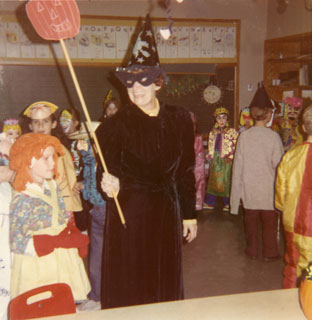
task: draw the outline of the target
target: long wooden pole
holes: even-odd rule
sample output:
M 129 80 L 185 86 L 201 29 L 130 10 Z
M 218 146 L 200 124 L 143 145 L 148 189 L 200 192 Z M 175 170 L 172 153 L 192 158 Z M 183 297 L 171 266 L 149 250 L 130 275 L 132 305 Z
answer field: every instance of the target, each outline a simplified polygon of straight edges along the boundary
M 90 129 L 89 129 L 92 137 L 95 143 L 99 156 L 102 165 L 105 173 L 109 173 L 102 153 L 99 145 L 97 137 L 94 130 L 93 129 L 91 121 L 88 110 L 86 106 L 85 101 L 80 88 L 78 81 L 67 50 L 65 43 L 63 39 L 60 39 L 60 41 L 63 51 L 66 60 L 73 80 L 76 90 L 86 118 Z M 119 202 L 115 193 L 113 191 L 113 196 L 115 201 L 119 216 L 124 227 L 126 227 L 126 223 Z

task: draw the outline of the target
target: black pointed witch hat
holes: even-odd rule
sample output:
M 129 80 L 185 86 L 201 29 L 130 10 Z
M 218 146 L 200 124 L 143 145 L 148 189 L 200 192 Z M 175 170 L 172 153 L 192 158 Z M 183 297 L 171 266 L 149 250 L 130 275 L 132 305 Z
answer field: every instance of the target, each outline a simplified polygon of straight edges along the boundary
M 128 63 L 128 67 L 132 66 L 135 67 L 155 67 L 160 66 L 159 58 L 158 54 L 157 47 L 149 14 L 147 14 L 145 19 L 145 23 L 143 24 L 142 29 L 138 35 L 134 46 L 132 52 L 131 57 Z
M 265 89 L 262 80 L 260 86 L 257 90 L 249 106 L 249 108 L 253 107 L 264 108 L 271 108 L 273 109 L 274 107 Z
M 165 73 L 160 67 L 160 63 L 157 48 L 150 17 L 149 14 L 147 14 L 143 25 L 137 37 L 134 45 L 132 51 L 130 59 L 126 67 L 117 67 L 116 70 L 115 75 L 125 84 L 127 78 L 132 71 L 140 70 L 144 70 L 153 69 L 153 78 L 161 73 L 166 83 L 168 79 Z

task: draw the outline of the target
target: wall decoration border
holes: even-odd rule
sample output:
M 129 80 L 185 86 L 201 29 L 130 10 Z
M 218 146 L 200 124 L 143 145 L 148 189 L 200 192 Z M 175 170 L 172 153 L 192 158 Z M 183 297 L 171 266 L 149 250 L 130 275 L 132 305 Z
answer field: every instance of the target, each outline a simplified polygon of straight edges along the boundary
M 240 20 L 182 19 L 174 19 L 171 37 L 167 41 L 163 40 L 159 33 L 160 29 L 168 27 L 168 21 L 164 18 L 152 18 L 157 45 L 161 63 L 221 63 L 238 64 L 239 58 Z M 132 37 L 136 32 L 139 19 L 131 17 L 81 16 L 81 26 L 79 34 L 74 38 L 65 40 L 72 61 L 77 65 L 120 65 L 127 56 L 127 50 Z M 60 43 L 42 40 L 35 32 L 26 16 L 0 13 L 0 62 L 4 64 L 46 64 L 65 63 Z

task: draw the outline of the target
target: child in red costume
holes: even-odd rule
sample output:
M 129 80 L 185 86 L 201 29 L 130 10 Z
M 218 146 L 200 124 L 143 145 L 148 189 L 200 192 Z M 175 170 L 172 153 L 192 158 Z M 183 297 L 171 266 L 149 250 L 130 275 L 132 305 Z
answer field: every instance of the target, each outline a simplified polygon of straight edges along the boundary
M 10 168 L 16 171 L 16 176 L 13 185 L 16 191 L 10 207 L 10 246 L 13 257 L 11 277 L 11 298 L 37 287 L 54 283 L 66 283 L 71 287 L 75 301 L 86 299 L 90 286 L 82 259 L 87 254 L 88 236 L 82 235 L 76 227 L 69 223 L 70 214 L 65 209 L 64 201 L 53 178 L 58 176 L 56 163 L 58 156 L 63 154 L 63 147 L 57 138 L 44 134 L 30 133 L 22 136 L 15 142 L 10 151 Z
M 312 200 L 311 194 L 312 186 L 312 104 L 303 111 L 303 128 L 307 135 L 306 141 L 299 145 L 293 148 L 285 154 L 278 168 L 275 189 L 275 204 L 276 208 L 283 212 L 283 223 L 285 234 L 286 243 L 285 262 L 286 264 L 283 273 L 283 288 L 289 288 L 296 287 L 297 281 L 303 271 L 312 260 L 312 218 L 311 220 Z

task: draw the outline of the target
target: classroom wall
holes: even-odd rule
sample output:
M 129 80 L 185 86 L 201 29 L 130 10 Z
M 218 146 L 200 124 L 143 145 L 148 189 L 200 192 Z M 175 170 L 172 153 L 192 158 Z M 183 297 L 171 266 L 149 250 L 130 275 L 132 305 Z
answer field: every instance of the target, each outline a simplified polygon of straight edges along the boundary
M 240 67 L 239 82 L 240 86 L 239 99 L 239 107 L 242 108 L 249 104 L 255 92 L 247 90 L 248 84 L 251 84 L 255 91 L 258 81 L 263 79 L 263 46 L 266 33 L 267 0 L 185 0 L 181 5 L 171 0 L 172 17 L 181 18 L 229 19 L 241 19 Z M 78 2 L 81 12 L 88 14 L 92 14 L 111 15 L 130 16 L 145 15 L 152 7 L 151 17 L 166 17 L 166 10 L 156 5 L 157 1 L 155 0 L 150 1 L 146 0 L 136 1 L 107 1 L 109 0 L 95 1 L 91 0 L 91 2 L 87 3 L 83 1 Z
M 266 34 L 267 0 L 185 0 L 181 5 L 171 0 L 171 16 L 177 18 L 195 18 L 218 19 L 241 19 L 240 67 L 239 82 L 240 86 L 239 99 L 239 107 L 244 107 L 250 103 L 255 91 L 247 92 L 247 84 L 251 84 L 255 90 L 258 82 L 263 76 L 263 44 Z M 166 9 L 158 5 L 159 0 L 128 0 L 124 1 L 116 0 L 79 0 L 77 1 L 81 14 L 111 16 L 145 16 L 146 12 L 151 12 L 151 17 L 166 17 Z M 22 1 L 0 1 L 0 10 L 10 11 L 14 11 L 16 7 L 22 5 Z
M 277 8 L 277 1 L 268 1 L 267 27 L 267 33 L 266 38 L 268 39 L 277 38 L 285 36 L 308 32 L 312 32 L 312 11 L 307 11 L 304 4 L 304 0 L 298 0 L 294 1 L 289 1 L 286 10 L 282 13 L 278 13 Z

